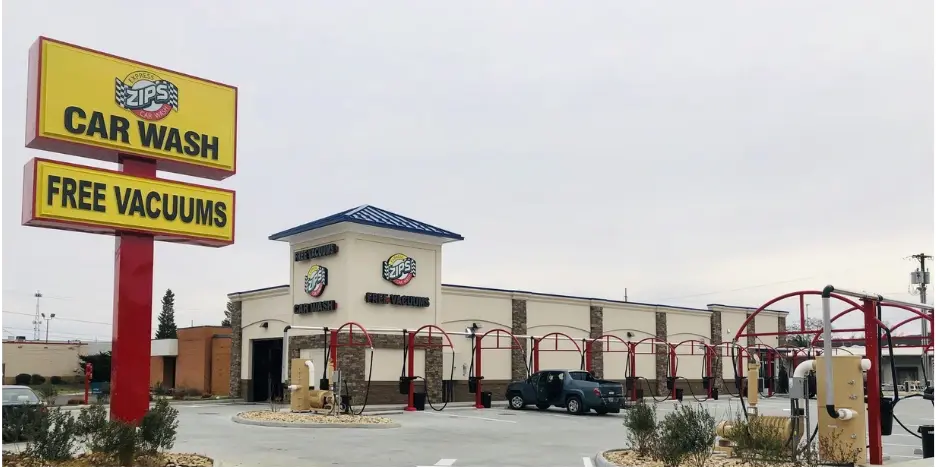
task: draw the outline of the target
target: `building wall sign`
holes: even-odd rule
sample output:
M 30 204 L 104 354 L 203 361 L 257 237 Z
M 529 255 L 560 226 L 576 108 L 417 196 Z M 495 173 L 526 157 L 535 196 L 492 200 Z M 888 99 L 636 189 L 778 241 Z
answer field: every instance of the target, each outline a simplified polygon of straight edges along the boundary
M 294 252 L 294 261 L 297 262 L 334 255 L 338 253 L 339 249 L 338 245 L 333 243 L 321 246 L 313 247 Z
M 328 283 L 328 269 L 323 266 L 314 264 L 309 269 L 304 279 L 304 291 L 310 296 L 315 298 L 321 296 L 325 289 Z
M 398 286 L 402 286 L 408 284 L 416 275 L 416 262 L 413 258 L 401 253 L 397 253 L 388 258 L 388 260 L 382 263 L 382 277 L 386 280 Z
M 420 307 L 430 307 L 430 299 L 426 297 L 411 296 L 380 293 L 372 293 L 370 292 L 365 294 L 365 302 L 373 304 L 387 304 L 399 306 Z
M 329 312 L 337 310 L 338 306 L 337 302 L 333 300 L 329 300 L 327 301 L 321 301 L 294 305 L 294 314 L 305 314 L 321 312 Z

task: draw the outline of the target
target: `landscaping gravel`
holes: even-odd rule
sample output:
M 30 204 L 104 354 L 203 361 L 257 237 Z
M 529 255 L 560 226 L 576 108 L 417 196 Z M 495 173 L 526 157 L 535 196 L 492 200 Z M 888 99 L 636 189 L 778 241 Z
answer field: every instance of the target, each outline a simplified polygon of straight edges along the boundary
M 384 417 L 341 414 L 333 416 L 327 415 L 321 415 L 313 413 L 300 413 L 268 411 L 250 411 L 239 413 L 237 417 L 247 420 L 292 423 L 344 424 L 388 424 L 393 423 L 391 419 Z
M 638 456 L 636 452 L 629 450 L 614 450 L 603 453 L 603 457 L 610 462 L 619 466 L 628 467 L 665 467 L 664 463 L 650 458 L 643 458 Z M 705 462 L 704 467 L 750 467 L 750 464 L 746 463 L 741 460 L 724 456 L 720 454 L 714 454 Z M 680 467 L 698 467 L 690 460 L 686 460 Z M 770 466 L 779 466 L 775 463 L 771 463 Z M 780 466 L 790 466 L 787 463 Z

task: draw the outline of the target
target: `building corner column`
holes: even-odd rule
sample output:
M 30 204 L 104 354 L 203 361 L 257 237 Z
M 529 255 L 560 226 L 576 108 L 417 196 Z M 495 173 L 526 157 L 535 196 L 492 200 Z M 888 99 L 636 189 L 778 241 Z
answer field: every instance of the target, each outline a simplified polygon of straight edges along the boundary
M 710 336 L 711 334 L 711 344 L 716 346 L 723 342 L 722 323 L 722 316 L 720 311 L 714 311 L 711 311 L 710 323 L 711 327 Z M 718 348 L 716 351 L 717 353 L 715 358 L 711 363 L 711 372 L 713 377 L 722 379 L 723 373 L 722 374 L 723 357 L 721 356 L 722 350 Z
M 511 349 L 511 376 L 513 381 L 520 381 L 527 378 L 528 370 L 526 359 L 528 347 L 527 339 L 519 338 L 518 340 L 524 350 Z M 512 335 L 527 335 L 527 312 L 525 299 L 516 299 L 512 298 L 511 303 L 512 331 Z
M 657 344 L 655 347 L 656 352 L 655 357 L 655 374 L 657 394 L 660 396 L 668 395 L 666 380 L 668 372 L 670 356 L 668 346 L 664 344 Z M 655 335 L 657 340 L 661 342 L 667 342 L 667 313 L 655 311 Z
M 604 378 L 604 360 L 602 350 L 602 341 L 593 341 L 588 345 L 591 349 L 591 363 L 588 364 L 594 376 Z M 603 320 L 603 307 L 590 305 L 590 338 L 596 339 L 602 336 L 604 331 Z
M 243 398 L 241 377 L 242 351 L 242 301 L 230 301 L 232 308 L 230 323 L 232 330 L 232 335 L 230 359 L 229 382 L 229 397 L 236 398 Z

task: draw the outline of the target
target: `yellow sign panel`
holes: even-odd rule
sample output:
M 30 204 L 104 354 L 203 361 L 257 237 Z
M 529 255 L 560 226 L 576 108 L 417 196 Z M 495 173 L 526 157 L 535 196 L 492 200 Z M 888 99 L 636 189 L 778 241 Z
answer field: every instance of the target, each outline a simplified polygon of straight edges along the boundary
M 234 243 L 235 193 L 232 191 L 160 179 L 133 176 L 113 171 L 34 158 L 25 166 L 23 224 L 97 233 L 112 234 L 120 232 L 135 232 L 155 235 L 158 240 L 213 246 L 222 246 Z
M 119 153 L 155 159 L 160 170 L 219 180 L 235 174 L 236 167 L 237 91 L 234 87 L 159 68 L 42 37 L 30 48 L 27 130 L 27 147 L 110 161 L 118 161 Z

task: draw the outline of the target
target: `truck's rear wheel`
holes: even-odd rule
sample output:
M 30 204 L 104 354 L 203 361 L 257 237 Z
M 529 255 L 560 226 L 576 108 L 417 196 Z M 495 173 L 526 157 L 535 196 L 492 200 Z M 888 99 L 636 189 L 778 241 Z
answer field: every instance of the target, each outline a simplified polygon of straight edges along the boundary
M 579 398 L 575 396 L 572 396 L 567 399 L 566 404 L 566 409 L 568 413 L 573 414 L 577 414 L 582 413 L 583 409 L 582 408 L 582 404 Z

